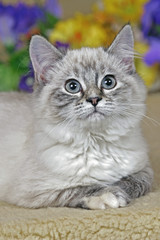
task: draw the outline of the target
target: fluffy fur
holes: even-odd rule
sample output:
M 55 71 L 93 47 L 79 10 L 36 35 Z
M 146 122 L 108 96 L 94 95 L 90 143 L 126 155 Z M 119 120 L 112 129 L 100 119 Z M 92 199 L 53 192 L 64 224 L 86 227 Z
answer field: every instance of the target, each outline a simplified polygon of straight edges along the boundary
M 103 209 L 109 206 L 114 207 L 126 206 L 131 200 L 144 194 L 150 190 L 152 179 L 152 171 L 149 165 L 146 143 L 141 133 L 140 123 L 145 111 L 145 103 L 146 91 L 143 82 L 137 74 L 134 65 L 133 34 L 130 26 L 126 25 L 117 36 L 108 49 L 99 48 L 95 49 L 87 48 L 76 50 L 68 50 L 65 54 L 58 50 L 40 36 L 34 36 L 31 41 L 30 48 L 30 54 L 35 72 L 35 88 L 32 95 L 27 95 L 20 93 L 0 93 L 0 120 L 1 124 L 0 133 L 0 200 L 21 206 L 33 208 L 51 206 L 58 206 L 79 207 L 93 209 Z M 65 84 L 68 79 L 75 79 L 79 81 L 83 90 L 75 94 L 66 91 Z M 102 79 L 107 75 L 113 75 L 116 80 L 116 86 L 111 89 L 102 89 Z M 97 105 L 93 106 L 93 98 L 99 98 Z

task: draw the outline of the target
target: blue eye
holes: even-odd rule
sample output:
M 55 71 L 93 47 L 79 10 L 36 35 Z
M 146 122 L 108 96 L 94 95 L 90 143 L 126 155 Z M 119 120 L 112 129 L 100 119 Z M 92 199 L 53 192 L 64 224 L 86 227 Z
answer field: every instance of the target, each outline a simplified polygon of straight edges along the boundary
M 107 90 L 111 89 L 115 87 L 117 83 L 115 77 L 112 75 L 106 75 L 103 79 L 101 83 L 101 87 L 104 89 L 108 89 Z
M 82 87 L 81 89 L 81 85 L 77 80 L 73 79 L 70 79 L 66 81 L 65 87 L 66 91 L 68 91 L 70 93 L 75 94 L 81 91 Z

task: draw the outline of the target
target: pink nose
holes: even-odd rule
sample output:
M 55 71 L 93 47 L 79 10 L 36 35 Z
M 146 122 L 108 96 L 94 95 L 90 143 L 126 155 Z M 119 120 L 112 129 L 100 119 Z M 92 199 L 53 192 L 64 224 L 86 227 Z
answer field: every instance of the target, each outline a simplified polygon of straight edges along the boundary
M 87 99 L 86 100 L 86 101 L 91 103 L 94 107 L 97 105 L 100 100 L 102 100 L 102 98 L 98 97 L 91 97 Z

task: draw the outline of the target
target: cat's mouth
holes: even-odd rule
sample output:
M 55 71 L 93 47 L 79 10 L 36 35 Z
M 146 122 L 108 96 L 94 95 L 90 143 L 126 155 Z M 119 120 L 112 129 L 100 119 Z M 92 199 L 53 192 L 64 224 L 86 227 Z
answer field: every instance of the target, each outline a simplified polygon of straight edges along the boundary
M 102 113 L 95 108 L 93 112 L 89 113 L 87 116 L 88 119 L 93 120 L 99 120 L 105 117 L 104 113 Z

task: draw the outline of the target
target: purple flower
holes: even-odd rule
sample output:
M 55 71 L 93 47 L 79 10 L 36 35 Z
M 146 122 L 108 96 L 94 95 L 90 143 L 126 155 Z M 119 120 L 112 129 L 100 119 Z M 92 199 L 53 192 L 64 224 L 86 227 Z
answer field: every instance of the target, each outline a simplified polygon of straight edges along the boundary
M 60 49 L 64 50 L 62 49 L 67 50 L 69 48 L 69 44 L 67 43 L 63 43 L 59 41 L 56 41 L 54 46 L 59 49 Z
M 31 93 L 32 92 L 33 92 L 34 77 L 34 73 L 33 68 L 31 63 L 29 67 L 30 70 L 27 74 L 22 76 L 19 83 L 19 89 L 23 91 Z
M 61 17 L 62 15 L 62 10 L 59 4 L 58 5 L 58 0 L 46 0 L 45 7 L 48 12 L 49 12 L 53 15 L 57 17 Z
M 46 13 L 47 11 L 56 16 L 61 16 L 61 9 L 59 3 L 58 5 L 58 0 L 46 0 L 46 1 L 43 7 L 41 7 L 37 5 L 30 6 L 24 3 L 20 2 L 15 5 L 4 5 L 0 2 L 0 40 L 6 44 L 10 43 L 14 44 L 18 41 L 21 34 L 25 34 L 29 32 L 32 27 L 36 26 L 37 22 L 41 20 L 41 21 L 45 21 Z
M 142 22 L 142 29 L 144 37 L 148 39 L 149 41 L 150 37 L 158 37 L 160 40 L 160 0 L 150 0 L 149 2 L 144 5 L 144 14 L 143 14 L 141 22 Z
M 39 7 L 35 5 L 36 6 L 28 6 L 23 3 L 19 3 L 15 8 L 15 9 L 12 14 L 12 15 L 14 19 L 14 25 L 13 29 L 17 34 L 26 33 L 30 30 L 30 28 L 34 26 L 39 19 L 43 19 L 44 17 L 44 15 L 43 10 Z
M 150 43 L 150 48 L 149 50 L 144 57 L 144 61 L 148 66 L 149 64 L 149 66 L 154 64 L 158 62 L 160 63 L 160 40 L 158 40 L 155 38 L 151 40 Z
M 13 29 L 14 23 L 14 21 L 12 17 L 8 15 L 0 15 L 0 40 L 5 43 L 7 42 L 8 43 L 12 43 L 13 41 L 14 38 L 15 40 L 15 34 L 12 29 Z
M 23 3 L 19 3 L 13 6 L 11 5 L 4 5 L 0 2 L 0 39 L 5 43 L 11 42 L 14 43 L 17 41 L 20 35 L 28 32 L 36 23 L 39 19 L 43 19 L 44 17 L 44 13 L 42 9 L 38 6 L 27 6 L 27 5 Z
M 160 0 L 150 0 L 149 2 L 144 5 L 144 14 L 143 14 L 141 22 L 142 22 L 142 30 L 144 38 L 148 41 L 150 47 L 149 50 L 144 57 L 144 62 L 148 65 L 152 65 L 157 62 L 160 62 Z

